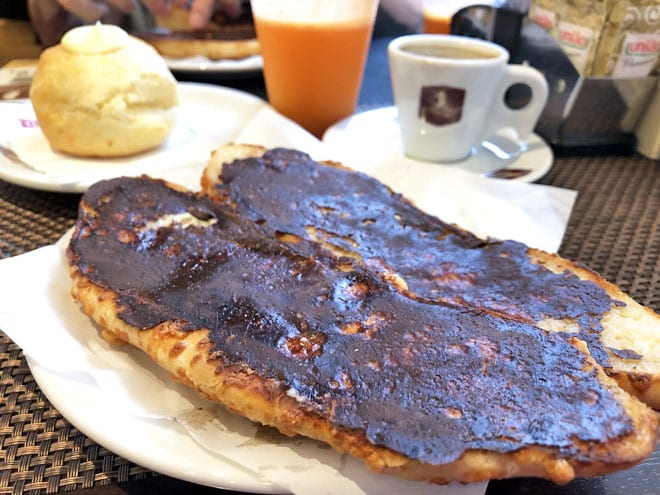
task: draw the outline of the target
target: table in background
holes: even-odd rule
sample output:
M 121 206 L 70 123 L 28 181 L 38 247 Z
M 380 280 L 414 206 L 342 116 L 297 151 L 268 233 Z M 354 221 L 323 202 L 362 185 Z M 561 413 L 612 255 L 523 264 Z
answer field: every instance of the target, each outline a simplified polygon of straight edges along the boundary
M 81 495 L 150 494 L 228 494 L 233 492 L 199 486 L 153 473 L 107 450 L 84 435 L 71 425 L 52 407 L 36 385 L 20 349 L 0 331 L 0 494 L 72 493 Z M 557 157 L 551 170 L 539 183 L 578 190 L 579 194 L 559 251 L 561 255 L 589 266 L 619 286 L 642 304 L 660 312 L 660 163 L 637 155 Z M 18 255 L 56 241 L 73 225 L 80 195 L 52 193 L 28 189 L 0 181 L 0 258 Z M 491 482 L 486 495 L 538 494 L 543 495 L 611 495 L 615 494 L 656 495 L 660 493 L 660 449 L 656 451 L 647 461 L 629 470 L 598 478 L 577 480 L 565 487 L 541 480 L 519 479 Z M 363 110 L 392 105 L 385 51 L 387 39 L 376 39 L 372 47 L 358 109 Z M 226 85 L 265 97 L 262 77 L 218 79 L 216 74 L 193 78 L 188 74 L 179 78 Z

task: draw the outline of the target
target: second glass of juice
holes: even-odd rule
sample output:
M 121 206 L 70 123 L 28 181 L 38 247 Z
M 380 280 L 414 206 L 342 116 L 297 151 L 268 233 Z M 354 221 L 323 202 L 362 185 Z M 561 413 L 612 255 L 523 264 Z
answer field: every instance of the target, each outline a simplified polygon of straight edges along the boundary
M 480 4 L 488 5 L 494 2 L 492 0 L 422 0 L 423 26 L 423 32 L 429 34 L 451 34 L 452 20 L 454 14 L 463 8 L 473 4 Z
M 269 102 L 279 112 L 295 121 L 319 138 L 329 126 L 350 115 L 355 111 L 378 4 L 378 0 L 250 0 L 264 66 L 264 75 Z

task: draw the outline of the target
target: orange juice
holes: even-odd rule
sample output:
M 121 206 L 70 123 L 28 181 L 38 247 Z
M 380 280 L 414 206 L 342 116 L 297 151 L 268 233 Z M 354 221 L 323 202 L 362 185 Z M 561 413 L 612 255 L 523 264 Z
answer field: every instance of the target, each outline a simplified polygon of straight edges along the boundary
M 275 109 L 295 121 L 318 137 L 332 124 L 352 114 L 356 105 L 373 25 L 372 19 L 366 18 L 347 21 L 306 23 L 261 18 L 255 14 L 255 23 L 264 63 L 264 74 L 269 102 Z
M 452 16 L 448 13 L 439 13 L 428 10 L 423 11 L 423 29 L 424 33 L 433 34 L 451 34 L 451 28 Z
M 422 0 L 423 24 L 423 32 L 430 34 L 451 34 L 451 27 L 453 16 L 462 9 L 471 5 L 488 5 L 494 2 L 490 0 Z

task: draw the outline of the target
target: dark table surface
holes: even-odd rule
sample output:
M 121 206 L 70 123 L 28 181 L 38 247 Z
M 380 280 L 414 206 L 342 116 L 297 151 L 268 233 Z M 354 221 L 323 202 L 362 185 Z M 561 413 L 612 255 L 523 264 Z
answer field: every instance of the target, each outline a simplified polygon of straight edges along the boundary
M 154 473 L 114 454 L 81 433 L 54 409 L 35 383 L 20 349 L 0 331 L 0 494 L 72 493 L 86 495 L 181 493 L 228 494 L 233 492 L 196 485 Z M 587 265 L 618 285 L 641 303 L 660 312 L 660 163 L 635 154 L 615 155 L 590 154 L 584 151 L 578 156 L 563 156 L 556 158 L 550 171 L 539 183 L 577 190 L 579 193 L 559 254 Z M 79 195 L 51 193 L 23 188 L 0 180 L 0 258 L 14 256 L 54 242 L 74 223 Z M 577 480 L 565 486 L 558 486 L 542 480 L 518 479 L 490 482 L 487 495 L 522 494 L 570 495 L 586 494 L 603 495 L 617 494 L 660 495 L 660 449 L 656 451 L 647 461 L 629 470 L 598 478 Z M 377 38 L 373 42 L 359 103 L 359 111 L 392 105 L 386 54 L 387 38 Z M 233 87 L 266 98 L 263 80 L 260 76 L 226 78 L 215 74 L 176 74 L 182 80 L 193 80 Z

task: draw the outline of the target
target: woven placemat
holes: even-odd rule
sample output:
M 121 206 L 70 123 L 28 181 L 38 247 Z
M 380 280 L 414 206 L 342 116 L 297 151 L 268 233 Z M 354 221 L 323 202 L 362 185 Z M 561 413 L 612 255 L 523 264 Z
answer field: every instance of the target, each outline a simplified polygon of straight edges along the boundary
M 569 259 L 583 263 L 617 285 L 639 302 L 660 312 L 660 162 L 637 156 L 612 156 L 608 157 L 561 158 L 557 160 L 550 173 L 539 182 L 579 191 L 563 242 L 559 250 L 560 254 Z
M 22 351 L 0 330 L 0 495 L 8 494 L 12 495 L 50 493 L 135 480 L 155 474 L 109 451 L 88 438 L 65 420 L 40 391 L 31 374 Z M 0 181 L 0 258 L 14 256 L 55 242 L 74 224 L 80 195 L 48 193 L 32 190 Z
M 62 490 L 108 484 L 153 476 L 151 472 L 116 455 L 92 441 L 67 422 L 50 404 L 38 388 L 31 374 L 21 350 L 5 334 L 0 333 L 0 494 L 53 493 Z
M 50 244 L 56 241 L 74 224 L 80 195 L 72 194 L 47 193 L 24 188 L 0 180 L 0 259 L 24 253 L 30 250 Z
M 549 174 L 539 182 L 580 191 L 560 252 L 564 256 L 587 265 L 618 285 L 640 302 L 660 312 L 660 163 L 639 157 L 558 158 Z M 89 439 L 66 421 L 48 402 L 36 385 L 20 349 L 0 331 L 0 494 L 50 493 L 137 480 L 156 475 L 116 455 Z M 80 195 L 33 191 L 0 181 L 0 258 L 14 256 L 57 241 L 74 223 Z

